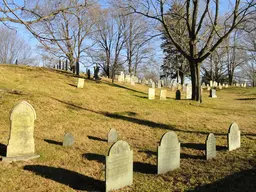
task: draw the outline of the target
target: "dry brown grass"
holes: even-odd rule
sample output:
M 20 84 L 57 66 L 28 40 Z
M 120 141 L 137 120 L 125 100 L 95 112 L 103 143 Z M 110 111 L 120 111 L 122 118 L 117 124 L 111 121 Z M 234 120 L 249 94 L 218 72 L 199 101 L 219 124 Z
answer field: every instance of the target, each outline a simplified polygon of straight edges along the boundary
M 104 80 L 100 83 L 85 79 L 85 86 L 82 90 L 75 87 L 77 79 L 72 74 L 41 68 L 6 65 L 0 65 L 0 155 L 4 155 L 4 149 L 8 142 L 10 125 L 9 112 L 16 103 L 22 100 L 26 100 L 34 107 L 37 114 L 37 119 L 35 123 L 35 132 L 36 152 L 42 156 L 38 159 L 28 162 L 19 162 L 8 164 L 0 162 L 0 191 L 94 191 L 101 190 L 104 185 L 104 157 L 107 153 L 110 146 L 105 140 L 108 130 L 113 127 L 118 131 L 120 139 L 127 141 L 131 146 L 134 152 L 134 185 L 118 191 L 186 191 L 190 190 L 205 191 L 215 191 L 222 189 L 226 191 L 252 191 L 255 187 L 255 180 L 256 96 L 256 88 L 234 88 L 224 89 L 217 92 L 218 99 L 208 98 L 208 93 L 204 91 L 204 103 L 200 104 L 188 100 L 174 101 L 174 92 L 168 91 L 168 100 L 164 101 L 147 99 L 147 87 L 140 85 L 132 86 L 121 84 L 112 85 L 110 81 Z M 181 168 L 163 175 L 155 175 L 156 167 L 156 149 L 162 134 L 170 130 L 175 130 L 182 145 L 181 152 Z M 235 151 L 227 152 L 226 145 L 226 135 L 230 123 L 235 121 L 239 124 L 242 134 L 242 147 Z M 217 137 L 218 154 L 216 159 L 208 161 L 204 160 L 204 144 L 206 137 L 212 131 Z M 72 132 L 75 138 L 75 146 L 66 149 L 60 145 L 65 132 Z

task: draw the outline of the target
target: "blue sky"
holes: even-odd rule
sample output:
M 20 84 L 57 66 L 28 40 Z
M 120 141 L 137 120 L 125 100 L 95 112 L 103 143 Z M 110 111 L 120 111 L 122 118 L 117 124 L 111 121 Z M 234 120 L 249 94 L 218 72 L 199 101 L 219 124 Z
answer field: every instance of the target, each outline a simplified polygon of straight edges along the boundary
M 24 26 L 16 24 L 15 25 L 11 24 L 13 26 L 14 26 L 17 31 L 17 33 L 25 39 L 32 47 L 33 51 L 33 55 L 35 56 L 37 55 L 36 46 L 40 44 L 25 28 Z M 152 41 L 154 41 L 154 46 L 156 49 L 156 59 L 159 63 L 160 65 L 162 62 L 162 51 L 160 47 L 161 41 L 156 39 Z M 229 1 L 227 0 L 222 0 L 220 3 L 220 11 L 221 13 L 226 12 L 229 6 Z M 99 1 L 102 6 L 105 7 L 107 6 L 107 0 L 101 0 Z M 15 2 L 21 3 L 24 1 L 22 0 L 18 0 Z M 204 7 L 204 3 L 202 2 L 205 0 L 202 0 L 201 3 L 202 8 Z

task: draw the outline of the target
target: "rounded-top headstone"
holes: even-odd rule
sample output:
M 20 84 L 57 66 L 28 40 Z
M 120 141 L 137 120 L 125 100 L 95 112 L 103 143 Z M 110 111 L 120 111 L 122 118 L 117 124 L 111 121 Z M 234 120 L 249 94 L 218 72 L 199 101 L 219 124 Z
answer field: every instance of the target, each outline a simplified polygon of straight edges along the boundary
M 216 157 L 216 139 L 213 133 L 212 133 L 208 134 L 208 135 L 206 139 L 206 146 L 205 150 L 206 160 L 208 160 Z
M 68 146 L 72 146 L 74 143 L 74 138 L 72 134 L 70 133 L 66 133 L 64 136 L 63 142 L 63 146 L 68 147 Z
M 175 132 L 171 131 L 169 131 L 163 135 L 160 141 L 160 146 L 158 146 L 158 150 L 157 167 L 157 173 L 159 174 L 163 174 L 169 171 L 171 171 L 175 169 L 180 167 L 180 144 L 178 140 L 178 138 Z
M 180 100 L 181 98 L 181 94 L 180 90 L 177 90 L 176 93 L 176 100 Z
M 229 132 L 228 130 L 229 133 L 234 133 L 240 131 L 238 126 L 237 123 L 235 123 L 235 122 L 231 124 L 229 128 Z
M 121 153 L 130 152 L 130 147 L 128 143 L 124 141 L 120 140 L 118 141 L 111 146 L 109 150 L 108 155 L 120 154 Z
M 107 139 L 109 143 L 116 142 L 118 138 L 118 137 L 116 129 L 112 128 L 113 129 L 110 129 L 109 133 L 108 131 L 108 135 Z
M 179 143 L 178 138 L 175 132 L 171 131 L 169 131 L 165 133 L 162 137 L 160 141 L 160 146 L 165 145 L 169 145 L 175 143 L 173 144 Z
M 240 140 L 240 131 L 238 126 L 235 122 L 231 124 L 229 128 L 228 135 L 228 149 L 229 151 L 234 150 L 238 148 L 240 148 L 241 145 Z
M 14 106 L 11 112 L 10 120 L 12 120 L 18 116 L 19 118 L 21 114 L 28 116 L 28 117 L 33 118 L 34 121 L 36 118 L 36 113 L 34 109 L 29 103 L 25 101 L 21 101 L 21 102 Z
M 35 149 L 34 138 L 34 121 L 36 118 L 36 114 L 34 109 L 29 103 L 25 101 L 22 101 L 19 103 L 12 109 L 10 117 L 11 123 L 11 127 L 10 136 L 7 148 L 7 152 L 6 157 L 11 157 L 30 156 L 34 156 Z

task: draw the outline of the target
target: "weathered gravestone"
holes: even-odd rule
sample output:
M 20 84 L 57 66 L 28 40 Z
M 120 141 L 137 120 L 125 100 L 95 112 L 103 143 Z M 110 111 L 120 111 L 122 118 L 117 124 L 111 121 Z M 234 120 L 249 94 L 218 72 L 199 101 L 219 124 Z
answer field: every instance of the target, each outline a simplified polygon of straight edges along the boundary
M 74 138 L 72 134 L 70 133 L 66 133 L 64 136 L 63 142 L 63 146 L 66 147 L 72 146 L 74 143 Z
M 91 73 L 89 68 L 87 71 L 87 78 L 90 79 L 91 79 Z
M 172 131 L 169 131 L 163 135 L 160 141 L 160 146 L 158 146 L 158 151 L 157 168 L 157 172 L 158 174 L 162 174 L 180 167 L 180 144 L 177 137 L 176 133 Z
M 158 84 L 157 82 L 158 88 L 161 88 L 161 80 L 158 80 Z
M 167 90 L 162 89 L 160 92 L 160 100 L 166 100 Z
M 180 100 L 181 98 L 181 94 L 180 90 L 177 90 L 176 93 L 176 100 Z
M 215 137 L 213 133 L 210 133 L 207 137 L 205 142 L 206 144 L 205 152 L 206 158 L 206 160 L 208 160 L 216 157 L 216 141 Z
M 192 97 L 192 90 L 191 86 L 187 85 L 189 86 L 186 86 L 186 99 L 191 99 Z
M 216 98 L 217 98 L 216 91 L 216 89 L 212 88 L 210 89 L 210 93 L 209 97 Z
M 135 76 L 133 74 L 130 81 L 131 85 L 133 85 L 134 87 L 135 83 Z
M 108 140 L 107 138 L 108 142 L 108 143 L 117 142 L 118 136 L 117 131 L 113 128 L 109 130 L 111 131 L 108 132 Z
M 3 157 L 3 161 L 12 161 L 27 160 L 37 158 L 41 156 L 35 154 L 34 133 L 34 122 L 36 118 L 36 114 L 34 109 L 29 103 L 25 101 L 22 101 L 16 105 L 12 110 L 10 118 L 11 122 L 11 127 L 9 140 L 7 148 L 7 152 L 6 157 Z
M 155 89 L 153 88 L 149 88 L 148 93 L 148 99 L 153 100 L 155 99 Z
M 83 88 L 84 86 L 84 79 L 82 78 L 78 78 L 77 88 Z
M 132 185 L 133 181 L 133 152 L 130 148 L 129 144 L 124 141 L 120 140 L 113 144 L 109 150 L 108 155 L 106 158 L 106 170 L 105 174 L 106 188 L 106 192 L 110 191 L 111 190 L 119 189 L 129 185 Z
M 234 150 L 238 148 L 240 148 L 240 131 L 238 126 L 235 122 L 231 124 L 229 128 L 228 135 L 228 150 L 230 151 Z

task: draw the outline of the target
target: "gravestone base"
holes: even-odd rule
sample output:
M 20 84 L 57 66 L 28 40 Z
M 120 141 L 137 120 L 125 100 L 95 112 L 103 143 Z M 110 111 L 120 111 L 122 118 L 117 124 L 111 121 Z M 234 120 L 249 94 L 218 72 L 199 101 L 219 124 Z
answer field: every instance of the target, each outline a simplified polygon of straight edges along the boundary
M 33 155 L 15 156 L 17 157 L 2 157 L 2 161 L 5 162 L 9 163 L 19 161 L 27 161 L 33 159 L 39 158 L 41 156 L 39 155 L 31 154 Z

